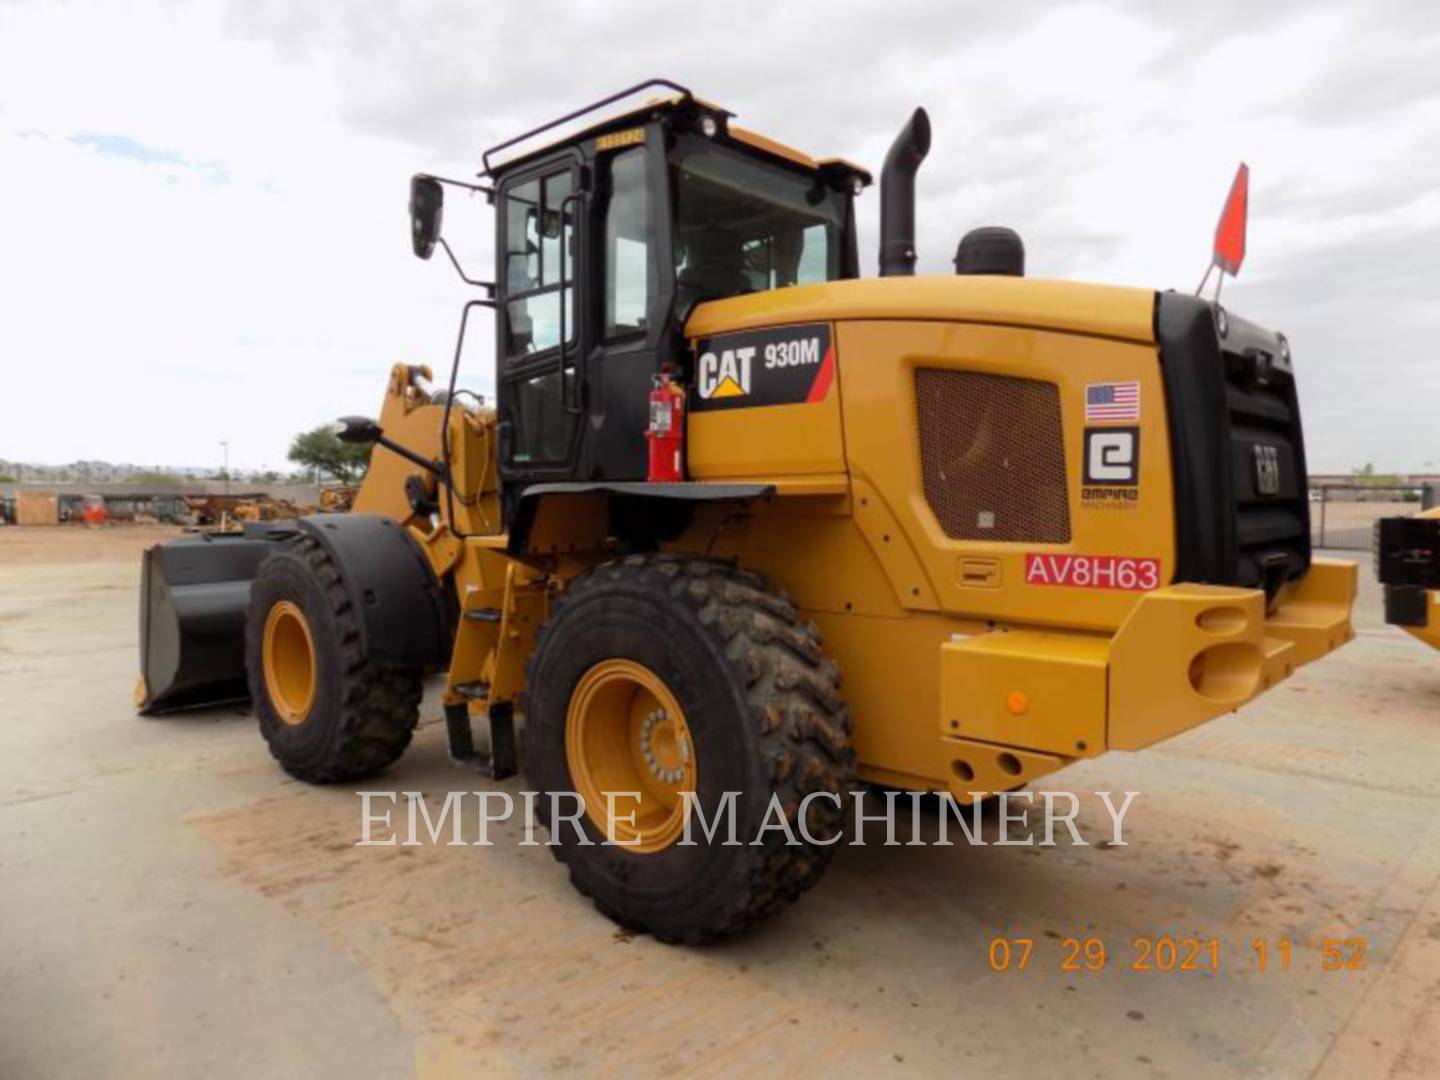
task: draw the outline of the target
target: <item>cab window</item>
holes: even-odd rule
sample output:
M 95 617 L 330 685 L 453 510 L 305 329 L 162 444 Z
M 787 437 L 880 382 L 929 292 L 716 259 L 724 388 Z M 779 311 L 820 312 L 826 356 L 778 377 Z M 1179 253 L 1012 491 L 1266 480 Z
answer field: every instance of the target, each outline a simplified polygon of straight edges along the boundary
M 575 340 L 573 289 L 575 252 L 574 235 L 575 202 L 569 198 L 573 192 L 573 174 L 568 170 L 512 186 L 505 195 L 505 263 L 502 272 L 506 295 L 506 359 L 515 363 L 558 346 L 563 322 L 567 344 Z
M 616 154 L 610 161 L 611 192 L 605 216 L 604 335 L 608 341 L 645 332 L 651 285 L 649 206 L 644 147 L 635 147 Z
M 680 159 L 677 176 L 677 294 L 682 307 L 697 302 L 794 285 L 837 280 L 841 275 L 841 248 L 845 216 L 843 197 L 813 178 L 713 146 L 705 145 Z

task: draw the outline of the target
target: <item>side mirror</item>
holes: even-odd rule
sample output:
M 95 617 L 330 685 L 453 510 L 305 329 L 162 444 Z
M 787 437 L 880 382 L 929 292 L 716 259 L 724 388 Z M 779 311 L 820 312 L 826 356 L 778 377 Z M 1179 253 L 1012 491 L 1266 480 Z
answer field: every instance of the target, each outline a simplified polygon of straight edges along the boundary
M 409 208 L 411 223 L 412 245 L 414 253 L 418 258 L 429 259 L 440 236 L 443 212 L 443 186 L 432 177 L 418 173 L 411 180 Z
M 369 418 L 357 416 L 346 416 L 333 423 L 330 429 L 340 442 L 350 444 L 364 444 L 379 441 L 382 435 L 382 430 L 377 422 Z

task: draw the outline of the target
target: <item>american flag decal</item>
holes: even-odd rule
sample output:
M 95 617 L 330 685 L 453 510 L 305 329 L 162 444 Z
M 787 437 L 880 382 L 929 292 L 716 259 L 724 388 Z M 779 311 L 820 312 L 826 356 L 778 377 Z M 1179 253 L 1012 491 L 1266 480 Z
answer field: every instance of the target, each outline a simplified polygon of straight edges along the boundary
M 1140 417 L 1140 384 L 1132 381 L 1128 382 L 1090 384 L 1086 387 L 1085 420 L 1091 422 L 1138 421 Z

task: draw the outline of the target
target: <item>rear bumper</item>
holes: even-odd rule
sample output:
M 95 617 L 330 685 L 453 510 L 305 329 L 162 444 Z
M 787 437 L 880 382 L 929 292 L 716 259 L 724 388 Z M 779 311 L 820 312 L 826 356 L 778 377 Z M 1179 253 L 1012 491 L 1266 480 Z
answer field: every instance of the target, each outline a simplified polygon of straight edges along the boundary
M 1136 751 L 1239 707 L 1290 676 L 1296 669 L 1325 655 L 1354 638 L 1350 620 L 1357 582 L 1357 567 L 1352 562 L 1315 558 L 1306 576 L 1267 617 L 1263 592 L 1210 586 L 1179 585 L 1152 594 L 1143 601 L 1113 640 L 1108 748 Z
M 1141 750 L 1242 705 L 1353 638 L 1350 620 L 1358 573 L 1353 563 L 1315 558 L 1306 577 L 1290 589 L 1267 616 L 1263 591 L 1216 586 L 1178 584 L 1147 593 L 1114 636 L 1034 631 L 999 631 L 949 642 L 941 647 L 941 743 L 953 792 L 1002 790 L 1033 780 L 1076 759 L 1111 750 Z

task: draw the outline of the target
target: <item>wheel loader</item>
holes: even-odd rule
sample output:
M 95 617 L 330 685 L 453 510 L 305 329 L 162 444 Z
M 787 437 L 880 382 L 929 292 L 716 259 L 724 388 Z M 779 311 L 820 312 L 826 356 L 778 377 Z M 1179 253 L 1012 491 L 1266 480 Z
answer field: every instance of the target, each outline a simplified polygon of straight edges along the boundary
M 1440 649 L 1440 506 L 1431 505 L 1428 498 L 1425 510 L 1414 516 L 1385 518 L 1375 523 L 1375 574 L 1383 587 L 1385 620 L 1388 624 L 1397 626 L 1432 648 Z
M 520 763 L 557 857 L 602 913 L 667 941 L 704 942 L 751 926 L 813 886 L 832 857 L 843 799 L 855 783 L 949 794 L 962 803 L 1029 783 L 1082 759 L 1149 746 L 1237 708 L 1349 639 L 1355 566 L 1311 556 L 1305 457 L 1292 357 L 1285 337 L 1189 294 L 1026 278 L 1022 241 L 1008 228 L 976 229 L 958 244 L 954 274 L 916 276 L 915 178 L 931 142 L 928 116 L 916 109 L 889 149 L 880 178 L 879 278 L 861 278 L 854 208 L 873 176 L 843 158 L 815 158 L 737 125 L 731 113 L 663 79 L 606 98 L 485 151 L 477 181 L 415 176 L 410 197 L 412 248 L 423 259 L 439 248 L 476 292 L 462 312 L 454 366 L 443 389 L 425 366 L 394 366 L 377 419 L 345 418 L 336 433 L 374 448 L 352 511 L 163 544 L 145 557 L 139 706 L 146 712 L 248 693 L 270 750 L 289 774 L 314 783 L 356 784 L 392 765 L 411 741 L 426 675 L 440 673 L 451 754 L 503 778 Z M 470 278 L 442 233 L 446 188 L 495 207 L 495 280 Z M 495 316 L 495 402 L 467 390 L 458 366 L 466 327 L 483 308 Z M 686 842 L 689 811 L 711 821 L 728 798 L 741 843 Z M 548 794 L 575 792 L 584 802 L 574 821 L 552 820 Z M 799 844 L 760 824 L 772 803 L 804 834 Z

